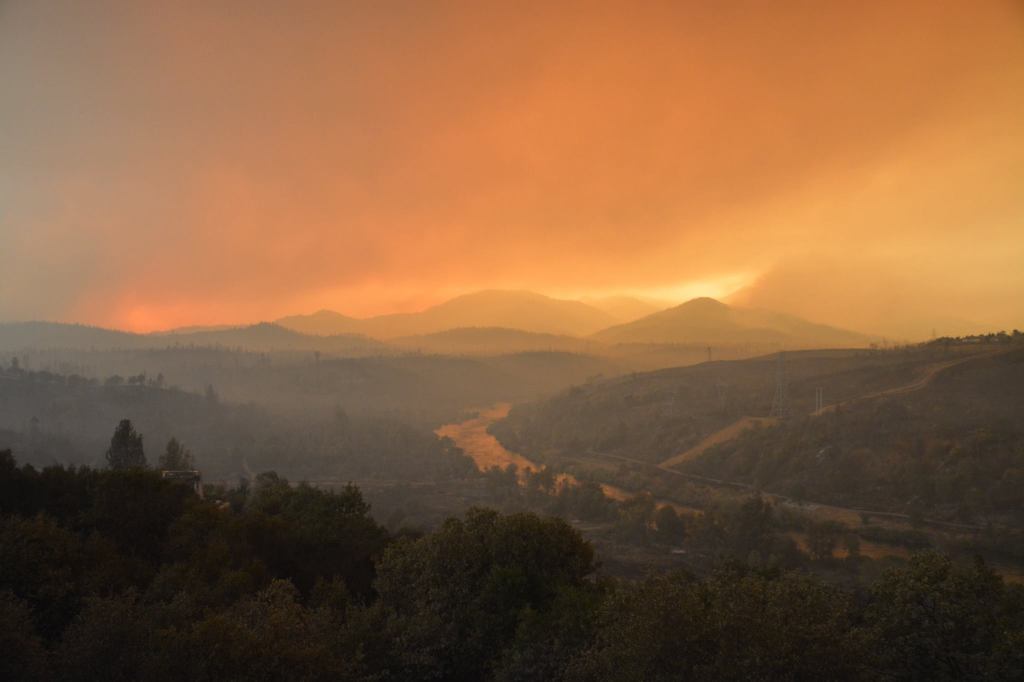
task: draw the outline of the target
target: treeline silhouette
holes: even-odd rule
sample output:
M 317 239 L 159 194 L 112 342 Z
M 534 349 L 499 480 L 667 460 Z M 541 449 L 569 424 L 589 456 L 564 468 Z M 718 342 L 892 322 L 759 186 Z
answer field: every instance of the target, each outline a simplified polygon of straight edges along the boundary
M 980 562 L 960 566 L 937 554 L 920 555 L 863 590 L 843 589 L 777 566 L 724 562 L 703 578 L 679 572 L 632 582 L 603 576 L 592 548 L 566 521 L 524 513 L 505 515 L 477 507 L 426 535 L 390 533 L 373 521 L 360 490 L 350 486 L 334 493 L 292 484 L 271 471 L 234 490 L 209 488 L 206 499 L 152 471 L 132 465 L 115 469 L 18 466 L 8 451 L 0 459 L 0 679 L 123 680 L 490 680 L 953 679 L 1014 679 L 1024 673 L 1024 592 L 1005 583 Z

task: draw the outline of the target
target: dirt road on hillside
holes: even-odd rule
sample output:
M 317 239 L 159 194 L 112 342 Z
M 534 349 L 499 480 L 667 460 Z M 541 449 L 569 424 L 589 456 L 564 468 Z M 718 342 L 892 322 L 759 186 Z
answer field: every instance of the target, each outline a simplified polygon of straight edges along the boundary
M 724 428 L 717 431 L 708 436 L 695 446 L 662 462 L 657 466 L 664 467 L 671 467 L 693 459 L 711 447 L 737 438 L 741 433 L 756 426 L 768 426 L 776 424 L 778 420 L 774 418 L 751 417 L 747 416 L 740 419 Z
M 868 400 L 910 393 L 925 388 L 943 371 L 972 360 L 990 357 L 1004 351 L 987 352 L 940 362 L 925 367 L 921 375 L 911 383 L 878 391 L 828 405 L 810 414 L 817 416 L 835 411 L 837 408 Z M 659 467 L 672 467 L 694 459 L 710 447 L 733 440 L 749 429 L 757 425 L 768 426 L 776 424 L 778 420 L 774 418 L 745 416 L 708 436 L 695 446 L 659 463 Z

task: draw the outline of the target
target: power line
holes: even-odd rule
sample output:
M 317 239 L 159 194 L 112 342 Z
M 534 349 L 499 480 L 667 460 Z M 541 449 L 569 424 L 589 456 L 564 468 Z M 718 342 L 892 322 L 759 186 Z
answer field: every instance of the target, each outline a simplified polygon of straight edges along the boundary
M 776 371 L 776 387 L 771 409 L 769 416 L 781 419 L 789 416 L 788 390 L 786 372 L 784 358 L 784 352 L 780 351 L 777 356 Z

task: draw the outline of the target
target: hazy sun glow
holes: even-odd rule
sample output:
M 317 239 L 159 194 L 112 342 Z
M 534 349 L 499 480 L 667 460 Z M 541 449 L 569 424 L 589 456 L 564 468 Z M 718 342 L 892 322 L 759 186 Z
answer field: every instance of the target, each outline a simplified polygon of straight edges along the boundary
M 530 289 L 554 295 L 635 295 L 674 302 L 705 294 L 868 331 L 906 335 L 1024 325 L 1024 14 L 1014 0 L 968 3 L 559 2 L 526 7 L 516 3 L 168 3 L 104 0 L 97 2 L 0 3 L 0 320 L 46 318 L 149 330 L 183 325 L 248 322 L 326 307 L 357 316 L 421 309 L 456 294 L 486 288 Z

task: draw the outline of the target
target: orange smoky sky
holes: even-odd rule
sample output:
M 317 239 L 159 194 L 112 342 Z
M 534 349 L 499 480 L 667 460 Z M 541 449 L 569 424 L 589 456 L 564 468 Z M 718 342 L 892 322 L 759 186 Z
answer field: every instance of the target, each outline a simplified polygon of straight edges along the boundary
M 527 288 L 564 297 L 626 293 L 677 299 L 703 293 L 874 332 L 916 337 L 973 328 L 1024 326 L 1024 6 L 1018 2 L 866 1 L 850 2 L 263 2 L 9 1 L 0 8 L 0 319 L 57 319 L 148 330 L 190 324 L 247 322 L 326 307 L 356 316 L 420 308 L 461 292 L 484 288 Z

